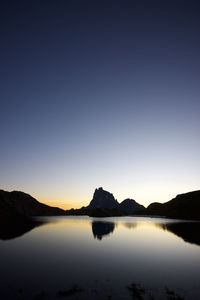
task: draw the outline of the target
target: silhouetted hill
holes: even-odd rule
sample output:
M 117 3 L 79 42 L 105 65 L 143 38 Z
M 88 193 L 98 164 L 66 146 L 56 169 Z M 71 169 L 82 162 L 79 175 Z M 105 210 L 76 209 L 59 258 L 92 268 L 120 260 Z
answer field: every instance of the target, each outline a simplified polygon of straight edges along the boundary
M 34 198 L 28 194 L 22 192 L 16 191 L 9 192 L 1 190 L 0 191 L 0 214 L 5 214 L 5 211 L 10 212 L 8 211 L 12 211 L 22 215 L 31 216 L 41 216 L 60 215 L 64 215 L 65 211 L 59 208 L 49 206 L 42 203 L 41 203 Z
M 86 215 L 92 217 L 107 217 L 120 216 L 124 216 L 125 214 L 121 211 L 118 209 L 100 209 L 102 208 L 94 209 L 89 209 L 84 207 L 80 209 L 71 209 L 66 211 L 66 215 Z
M 190 192 L 183 194 L 178 195 L 173 199 L 167 202 L 162 204 L 160 203 L 153 203 L 148 206 L 142 213 L 142 214 L 149 215 L 153 215 L 164 216 L 172 218 L 187 219 L 200 220 L 200 191 L 192 191 L 194 192 Z
M 144 210 L 144 206 L 143 206 L 139 204 L 134 200 L 130 199 L 125 199 L 120 205 L 118 202 L 114 197 L 113 194 L 112 194 L 100 187 L 101 188 L 95 189 L 94 193 L 93 198 L 90 203 L 87 207 L 83 207 L 80 209 L 71 209 L 66 211 L 67 216 L 68 215 L 87 215 L 93 217 L 105 217 L 118 216 L 129 215 L 134 214 L 142 210 Z
M 36 220 L 30 217 L 35 216 L 41 216 L 58 215 L 65 214 L 65 211 L 58 208 L 51 207 L 47 205 L 41 203 L 29 195 L 22 192 L 15 191 L 11 192 L 7 192 L 0 189 L 0 239 L 8 239 L 16 237 L 21 235 L 37 226 L 41 224 L 41 221 Z
M 134 200 L 132 199 L 126 199 L 119 204 L 119 209 L 123 212 L 127 214 L 133 214 L 139 211 L 141 211 L 145 209 L 146 208 L 142 205 L 141 205 Z
M 103 190 L 103 188 L 99 187 L 101 188 L 95 189 L 95 191 L 93 197 L 93 198 L 90 203 L 89 206 L 85 207 L 88 209 L 115 209 L 119 207 L 119 204 L 112 194 L 107 191 Z

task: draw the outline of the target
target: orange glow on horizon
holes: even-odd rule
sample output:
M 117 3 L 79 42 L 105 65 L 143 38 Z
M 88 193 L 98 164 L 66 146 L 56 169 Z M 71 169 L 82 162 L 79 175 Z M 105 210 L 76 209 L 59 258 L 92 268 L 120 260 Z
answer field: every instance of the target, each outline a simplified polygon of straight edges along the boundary
M 65 210 L 68 210 L 72 208 L 77 209 L 77 208 L 81 208 L 81 206 L 79 205 L 75 205 L 61 202 L 57 201 L 39 201 L 45 204 L 53 207 L 57 207 Z
M 32 193 L 31 195 L 38 201 L 44 204 L 54 207 L 57 207 L 66 210 L 73 209 L 71 208 L 77 209 L 81 208 L 81 207 L 89 205 L 90 201 L 91 201 L 90 196 L 85 195 L 85 197 L 81 195 L 81 198 L 80 195 L 74 195 L 70 193 L 67 194 L 64 192 L 59 191 L 59 192 L 57 195 L 52 193 L 51 195 L 48 195 L 42 192 L 43 193 Z
M 37 197 L 36 199 L 40 202 L 47 205 L 54 207 L 57 207 L 66 210 L 73 209 L 71 208 L 77 209 L 82 207 L 83 205 L 84 207 L 83 201 L 74 201 L 70 200 L 69 203 L 67 200 L 59 199 L 58 200 L 52 199 L 52 200 L 48 198 L 48 199 L 41 197 Z M 89 203 L 88 201 L 88 204 L 85 204 L 85 206 L 88 205 Z

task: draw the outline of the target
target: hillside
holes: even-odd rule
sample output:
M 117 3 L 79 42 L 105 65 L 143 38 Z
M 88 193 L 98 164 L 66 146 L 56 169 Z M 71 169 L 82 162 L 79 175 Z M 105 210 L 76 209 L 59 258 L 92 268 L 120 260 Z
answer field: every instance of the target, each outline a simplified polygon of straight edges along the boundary
M 134 214 L 145 209 L 146 208 L 142 205 L 141 205 L 134 200 L 132 199 L 126 199 L 122 201 L 119 205 L 119 209 L 123 212 L 127 214 Z
M 194 192 L 190 192 L 182 194 L 177 195 L 176 197 L 171 200 L 167 202 L 162 204 L 160 203 L 153 203 L 148 206 L 141 214 L 150 215 L 164 216 L 172 218 L 187 219 L 200 220 L 200 191 L 192 191 Z
M 136 214 L 138 212 L 144 210 L 144 206 L 141 205 L 134 200 L 130 199 L 126 199 L 120 203 L 114 198 L 113 194 L 107 191 L 106 191 L 101 187 L 97 189 L 95 189 L 92 199 L 87 207 L 83 207 L 80 209 L 71 209 L 66 211 L 67 216 L 68 215 L 87 215 L 93 217 L 105 217 L 120 216 Z
M 7 192 L 0 189 L 0 239 L 8 239 L 16 237 L 21 235 L 37 226 L 41 225 L 41 221 L 33 219 L 32 216 L 41 216 L 60 215 L 65 214 L 64 210 L 57 208 L 51 207 L 47 205 L 41 203 L 29 195 L 22 192 L 15 191 L 11 192 Z
M 12 211 L 18 213 L 22 215 L 31 216 L 41 216 L 60 215 L 64 215 L 65 211 L 59 208 L 49 206 L 42 203 L 41 203 L 34 198 L 28 194 L 22 192 L 16 191 L 9 192 L 1 190 L 0 191 L 0 215 L 8 213 Z

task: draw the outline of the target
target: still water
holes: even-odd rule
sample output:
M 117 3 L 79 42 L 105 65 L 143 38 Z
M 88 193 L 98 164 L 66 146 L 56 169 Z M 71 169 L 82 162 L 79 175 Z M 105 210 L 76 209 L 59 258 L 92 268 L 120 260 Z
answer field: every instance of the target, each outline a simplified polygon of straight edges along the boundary
M 200 223 L 179 221 L 161 218 L 135 217 L 93 218 L 85 216 L 65 216 L 61 217 L 49 217 L 39 218 L 44 221 L 42 225 L 36 227 L 20 236 L 10 239 L 0 239 L 0 299 L 63 299 L 67 298 L 76 299 L 200 299 Z

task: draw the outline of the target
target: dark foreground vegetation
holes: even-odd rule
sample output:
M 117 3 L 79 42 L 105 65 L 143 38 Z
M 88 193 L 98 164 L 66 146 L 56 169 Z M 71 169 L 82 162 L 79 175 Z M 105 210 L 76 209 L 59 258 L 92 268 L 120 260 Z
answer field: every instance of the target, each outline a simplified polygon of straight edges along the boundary
M 13 289 L 9 296 L 15 297 L 11 299 L 18 299 L 22 300 L 29 299 L 37 300 L 56 299 L 70 299 L 89 300 L 98 299 L 112 300 L 116 299 L 116 292 L 113 295 L 107 291 L 102 290 L 95 286 L 91 288 L 84 286 L 85 287 L 75 284 L 70 287 L 63 289 L 53 291 L 45 290 L 38 292 L 36 291 L 35 295 L 30 295 L 26 289 Z M 154 300 L 158 299 L 171 300 L 185 300 L 183 295 L 185 291 L 183 289 L 181 294 L 172 289 L 167 287 L 168 286 L 163 287 L 160 291 L 153 289 L 153 290 L 142 285 L 134 282 L 124 287 L 123 295 L 125 295 L 127 299 L 133 299 L 140 300 L 147 299 Z M 117 299 L 122 299 L 120 295 Z

